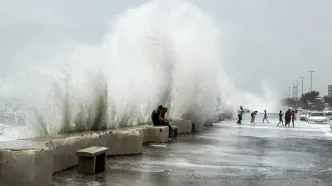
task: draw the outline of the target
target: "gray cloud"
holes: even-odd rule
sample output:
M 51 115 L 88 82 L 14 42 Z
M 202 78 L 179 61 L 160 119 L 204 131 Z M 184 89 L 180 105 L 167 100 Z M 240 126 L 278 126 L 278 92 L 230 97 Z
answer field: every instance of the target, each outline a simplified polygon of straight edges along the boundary
M 314 89 L 318 90 L 325 94 L 327 93 L 327 85 L 332 83 L 329 76 L 332 65 L 332 23 L 332 1 L 324 0 L 319 1 L 305 0 L 249 0 L 207 0 L 203 1 L 195 0 L 195 3 L 212 16 L 220 26 L 223 36 L 222 42 L 224 58 L 223 62 L 229 75 L 245 88 L 256 92 L 260 91 L 259 82 L 264 79 L 277 88 L 278 92 L 283 93 L 287 90 L 287 86 L 299 79 L 299 76 L 306 76 L 305 83 L 305 90 L 309 89 L 309 69 L 314 69 Z M 22 0 L 0 0 L 0 61 L 1 67 L 0 72 L 2 76 L 28 66 L 42 63 L 71 51 L 72 46 L 82 43 L 92 45 L 100 43 L 107 30 L 108 23 L 115 16 L 130 7 L 138 5 L 147 1 L 141 0 L 108 1 L 74 0 L 69 1 L 61 0 L 54 1 L 48 0 L 30 0 L 29 2 Z

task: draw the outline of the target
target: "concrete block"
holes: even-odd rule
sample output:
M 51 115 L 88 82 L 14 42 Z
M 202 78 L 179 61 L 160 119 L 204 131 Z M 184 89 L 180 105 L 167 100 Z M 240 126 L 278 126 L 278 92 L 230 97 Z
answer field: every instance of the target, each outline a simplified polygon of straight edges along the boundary
M 2 149 L 4 150 L 0 150 L 0 186 L 47 186 L 51 185 L 52 181 L 53 167 L 53 154 L 51 150 L 43 149 L 22 149 L 8 150 Z
M 170 125 L 173 126 L 177 126 L 178 128 L 178 134 L 187 134 L 192 133 L 193 128 L 193 124 L 191 120 L 177 120 L 170 122 Z
M 149 142 L 150 138 L 149 137 L 149 133 L 150 129 L 148 129 L 152 126 L 143 126 L 140 130 L 142 131 L 143 135 L 143 143 Z
M 131 130 L 120 131 L 112 132 L 109 139 L 108 144 L 103 146 L 110 148 L 109 149 L 108 154 L 109 156 L 114 155 L 126 155 L 139 154 L 142 152 L 143 144 L 143 138 L 144 140 L 143 132 L 140 130 L 131 129 Z
M 0 162 L 1 164 L 0 171 L 1 178 L 6 177 L 6 179 L 1 179 L 1 184 L 6 184 L 7 185 L 12 178 L 17 180 L 13 185 L 27 182 L 23 185 L 47 185 L 47 181 L 51 180 L 52 176 L 52 173 L 64 170 L 73 166 L 78 165 L 78 158 L 76 155 L 76 151 L 93 146 L 98 146 L 107 147 L 108 149 L 107 156 L 118 155 L 140 154 L 142 152 L 143 142 L 153 141 L 156 142 L 168 142 L 169 130 L 167 126 L 160 126 L 144 125 L 142 126 L 137 126 L 130 129 L 119 129 L 115 131 L 85 132 L 63 135 L 20 140 L 4 143 L 0 143 Z M 179 121 L 172 123 L 178 127 L 178 133 L 181 133 L 184 125 L 179 125 L 186 122 Z M 11 163 L 6 165 L 7 159 L 9 159 Z M 21 167 L 29 167 L 29 169 L 22 169 Z M 42 177 L 42 179 L 37 180 L 36 177 Z M 6 149 L 16 149 L 11 151 Z M 188 126 L 187 130 L 191 130 Z M 18 177 L 23 174 L 25 176 Z M 46 161 L 52 161 L 50 163 Z M 15 178 L 15 176 L 20 178 Z
M 83 173 L 94 174 L 101 171 L 105 170 L 106 158 L 106 154 L 108 150 L 108 148 L 102 147 L 88 147 L 90 148 L 83 149 L 76 152 L 76 154 L 79 158 L 78 163 L 78 168 L 79 172 Z
M 159 142 L 163 143 L 168 142 L 169 138 L 169 130 L 168 126 L 152 126 L 150 127 L 149 128 L 149 137 L 148 141 L 155 142 Z
M 143 143 L 149 142 L 151 141 L 150 138 L 150 128 L 153 127 L 154 127 L 152 123 L 151 124 L 139 125 L 138 125 L 132 128 L 134 129 L 141 132 L 143 136 Z
M 115 155 L 122 155 L 139 154 L 142 152 L 143 142 L 143 135 L 142 131 L 134 130 L 128 130 L 116 131 L 90 132 L 91 133 L 75 133 L 62 138 L 53 140 L 52 143 L 47 144 L 48 147 L 54 151 L 54 173 L 68 168 L 74 166 L 78 165 L 78 158 L 76 155 L 76 151 L 87 148 L 93 146 L 101 146 L 106 147 L 109 149 L 107 153 L 108 156 Z
M 161 127 L 164 128 L 168 130 L 168 127 L 166 126 L 155 126 L 151 123 L 152 124 L 140 125 L 136 126 L 135 128 L 142 131 L 143 133 L 143 141 L 144 143 L 149 142 L 168 142 L 167 131 L 165 130 L 164 129 L 162 133 L 158 132 L 160 128 L 157 127 Z M 178 133 L 178 127 L 176 126 L 172 126 L 172 131 L 171 138 L 176 138 Z
M 84 139 L 84 137 L 67 137 L 62 139 L 57 139 L 53 141 L 48 146 L 53 150 L 54 166 L 53 172 L 56 172 L 64 170 L 73 166 L 76 166 L 78 163 L 78 159 L 76 156 L 76 151 L 93 145 L 90 144 L 92 144 L 90 139 Z

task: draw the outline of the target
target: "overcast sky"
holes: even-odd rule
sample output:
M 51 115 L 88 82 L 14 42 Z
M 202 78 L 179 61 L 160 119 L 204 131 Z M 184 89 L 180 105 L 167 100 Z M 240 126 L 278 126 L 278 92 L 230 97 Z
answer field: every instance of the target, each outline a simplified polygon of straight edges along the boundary
M 259 84 L 262 80 L 267 81 L 281 93 L 286 93 L 288 85 L 294 83 L 301 76 L 305 76 L 304 83 L 304 91 L 308 91 L 310 78 L 308 70 L 315 70 L 313 77 L 313 88 L 327 95 L 327 85 L 332 83 L 332 0 L 326 0 L 203 0 L 194 0 L 195 3 L 214 18 L 221 28 L 223 39 L 222 43 L 224 58 L 223 62 L 229 76 L 236 80 L 244 88 L 254 92 L 261 92 Z M 99 45 L 108 29 L 108 23 L 113 17 L 131 7 L 143 4 L 145 0 L 61 0 L 0 0 L 0 72 L 2 76 L 14 72 L 19 68 L 25 68 L 30 65 L 58 57 L 65 52 L 70 53 L 73 46 L 80 44 Z

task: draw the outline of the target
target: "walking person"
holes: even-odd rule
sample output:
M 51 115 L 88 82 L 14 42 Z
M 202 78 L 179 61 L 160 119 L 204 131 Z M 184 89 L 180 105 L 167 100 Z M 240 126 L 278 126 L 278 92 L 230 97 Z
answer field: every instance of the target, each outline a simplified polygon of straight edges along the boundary
M 285 128 L 287 125 L 290 126 L 291 116 L 292 114 L 290 109 L 288 109 L 285 114 Z
M 255 123 L 255 116 L 257 115 L 258 111 L 255 111 L 251 113 L 251 122 L 249 123 Z
M 240 109 L 238 111 L 238 119 L 237 124 L 240 125 L 241 125 L 242 117 L 242 115 L 244 111 L 242 106 L 240 106 Z
M 283 119 L 282 118 L 283 114 L 281 110 L 280 111 L 278 115 L 279 115 L 279 123 L 277 125 L 278 127 L 281 122 L 283 127 Z
M 263 124 L 265 120 L 269 123 L 268 118 L 267 120 L 268 117 L 266 111 L 265 109 L 264 111 Z
M 294 127 L 295 127 L 294 122 L 296 115 L 295 116 L 295 112 L 296 111 L 292 110 L 291 118 L 293 126 Z

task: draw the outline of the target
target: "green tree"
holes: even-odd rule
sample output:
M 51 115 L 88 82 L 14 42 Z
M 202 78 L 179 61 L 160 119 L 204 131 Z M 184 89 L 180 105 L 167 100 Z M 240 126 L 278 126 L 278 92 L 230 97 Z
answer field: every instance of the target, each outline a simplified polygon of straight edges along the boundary
M 323 97 L 325 103 L 329 103 L 329 105 L 332 105 L 332 97 L 326 96 Z
M 317 101 L 317 97 L 318 98 L 320 94 L 319 91 L 310 91 L 312 92 L 308 92 L 303 95 L 302 96 L 300 100 L 303 105 L 304 108 L 314 108 Z
M 292 99 L 293 98 L 289 98 L 282 100 L 283 104 L 290 107 L 294 107 L 295 109 L 296 105 L 296 100 Z

